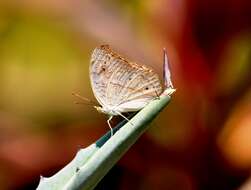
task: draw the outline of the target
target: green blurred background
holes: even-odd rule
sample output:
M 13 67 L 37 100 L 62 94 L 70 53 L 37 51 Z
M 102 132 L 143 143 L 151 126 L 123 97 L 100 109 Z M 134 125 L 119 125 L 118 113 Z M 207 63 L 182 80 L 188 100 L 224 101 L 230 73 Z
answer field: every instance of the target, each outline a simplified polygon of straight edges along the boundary
M 71 92 L 76 92 L 95 101 L 90 87 L 88 70 L 90 55 L 95 47 L 105 43 L 131 60 L 151 66 L 162 76 L 162 48 L 166 47 L 171 65 L 174 85 L 177 89 L 170 104 L 155 120 L 150 128 L 101 182 L 96 189 L 123 190 L 135 189 L 150 190 L 213 190 L 229 190 L 234 189 L 251 190 L 249 178 L 251 160 L 251 1 L 247 0 L 177 0 L 72 0 L 47 0 L 43 1 L 33 0 L 1 0 L 0 5 L 0 189 L 36 189 L 40 175 L 51 176 L 72 159 L 79 148 L 88 146 L 108 130 L 106 123 L 106 117 L 87 105 L 75 105 Z M 113 126 L 122 119 L 113 120 Z

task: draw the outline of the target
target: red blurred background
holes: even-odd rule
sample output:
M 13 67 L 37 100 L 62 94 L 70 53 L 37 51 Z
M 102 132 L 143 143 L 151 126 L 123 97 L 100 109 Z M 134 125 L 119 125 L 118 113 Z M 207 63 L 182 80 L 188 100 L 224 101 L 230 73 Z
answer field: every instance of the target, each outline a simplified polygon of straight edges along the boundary
M 203 1 L 195 0 L 137 0 L 67 1 L 51 0 L 44 1 L 22 0 L 0 1 L 0 187 L 4 189 L 36 189 L 40 175 L 51 176 L 71 160 L 79 148 L 88 146 L 108 130 L 105 116 L 98 113 L 91 107 L 75 105 L 71 93 L 74 91 L 94 100 L 89 81 L 88 65 L 91 52 L 95 47 L 105 43 L 132 60 L 151 66 L 161 75 L 162 69 L 162 48 L 166 46 L 171 65 L 174 84 L 177 90 L 171 102 L 152 124 L 151 128 L 147 131 L 100 183 L 96 189 L 113 189 L 126 190 L 130 189 L 159 190 L 172 189 L 185 190 L 212 189 L 229 190 L 234 189 L 251 190 L 251 182 L 249 178 L 251 162 L 251 50 L 251 0 L 207 0 Z

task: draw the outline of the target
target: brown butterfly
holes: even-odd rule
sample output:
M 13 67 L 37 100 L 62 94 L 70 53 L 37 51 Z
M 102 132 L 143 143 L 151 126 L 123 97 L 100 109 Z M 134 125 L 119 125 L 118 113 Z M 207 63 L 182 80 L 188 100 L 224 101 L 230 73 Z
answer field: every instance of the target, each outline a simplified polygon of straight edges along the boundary
M 128 120 L 122 113 L 127 112 L 134 112 L 142 109 L 152 100 L 159 96 L 163 91 L 162 85 L 157 73 L 156 73 L 149 67 L 132 62 L 110 49 L 109 45 L 102 45 L 102 46 L 95 48 L 91 57 L 91 63 L 89 68 L 89 72 L 91 84 L 94 95 L 101 106 L 94 106 L 98 111 L 109 115 L 109 119 L 107 121 L 112 133 L 112 129 L 110 122 L 113 117 L 119 115 L 125 119 Z M 170 88 L 170 94 L 174 92 L 173 86 L 171 81 L 167 58 L 165 50 L 164 51 L 164 73 L 166 88 Z

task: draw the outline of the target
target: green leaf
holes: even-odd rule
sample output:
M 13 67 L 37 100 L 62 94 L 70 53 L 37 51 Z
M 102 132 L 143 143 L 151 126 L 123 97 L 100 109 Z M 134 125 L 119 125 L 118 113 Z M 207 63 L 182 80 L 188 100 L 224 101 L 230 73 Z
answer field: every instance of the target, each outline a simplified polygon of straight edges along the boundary
M 135 142 L 146 129 L 148 125 L 169 102 L 171 97 L 168 95 L 175 91 L 174 89 L 168 89 L 162 94 L 166 94 L 157 99 L 152 101 L 144 108 L 138 113 L 128 122 L 124 125 L 125 121 L 122 122 L 117 126 L 114 129 L 115 134 L 110 138 L 110 131 L 93 144 L 86 148 L 80 150 L 72 161 L 60 171 L 52 177 L 48 178 L 41 177 L 41 179 L 37 190 L 57 190 L 61 189 L 68 190 L 75 190 L 79 189 L 90 190 L 94 188 L 97 184 L 124 154 Z

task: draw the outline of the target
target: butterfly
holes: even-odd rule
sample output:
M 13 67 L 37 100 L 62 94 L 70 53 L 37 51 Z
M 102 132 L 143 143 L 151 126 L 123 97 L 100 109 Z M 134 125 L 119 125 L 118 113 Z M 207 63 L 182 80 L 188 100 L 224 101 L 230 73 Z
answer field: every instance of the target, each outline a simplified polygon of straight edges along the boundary
M 138 111 L 145 107 L 149 102 L 159 96 L 163 91 L 162 85 L 158 75 L 150 67 L 132 62 L 115 52 L 107 45 L 102 45 L 99 47 L 95 48 L 92 54 L 89 69 L 89 73 L 91 85 L 94 95 L 100 105 L 94 107 L 100 112 L 109 115 L 107 122 L 111 130 L 111 136 L 113 133 L 110 122 L 114 116 L 120 116 L 129 121 L 122 113 L 127 112 L 133 112 Z M 166 87 L 173 89 L 167 58 L 165 51 L 164 52 L 164 72 Z

